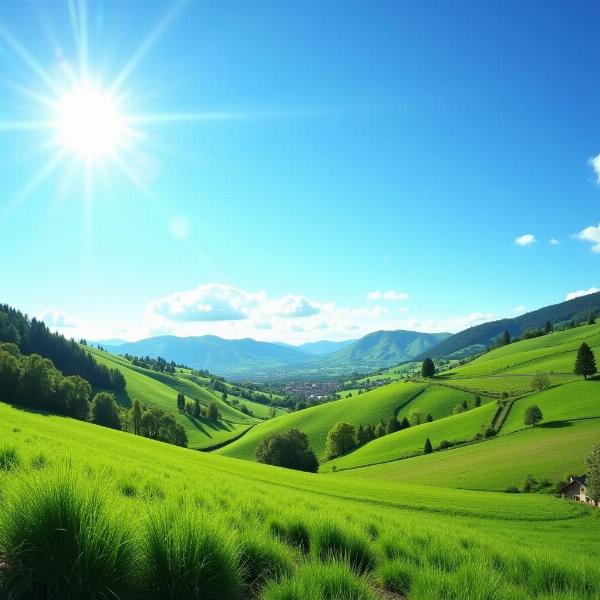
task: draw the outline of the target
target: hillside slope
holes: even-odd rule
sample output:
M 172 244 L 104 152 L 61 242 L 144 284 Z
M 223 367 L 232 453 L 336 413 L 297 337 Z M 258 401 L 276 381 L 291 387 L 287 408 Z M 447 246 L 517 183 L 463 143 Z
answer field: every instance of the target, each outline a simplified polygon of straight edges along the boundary
M 476 351 L 483 349 L 496 339 L 507 329 L 513 338 L 518 336 L 528 329 L 543 328 L 547 321 L 553 324 L 573 320 L 577 321 L 586 320 L 591 313 L 600 313 L 600 292 L 542 308 L 513 318 L 494 321 L 475 326 L 453 335 L 444 340 L 433 348 L 422 353 L 418 358 L 423 359 L 426 355 L 435 358 L 448 356 L 472 347 Z

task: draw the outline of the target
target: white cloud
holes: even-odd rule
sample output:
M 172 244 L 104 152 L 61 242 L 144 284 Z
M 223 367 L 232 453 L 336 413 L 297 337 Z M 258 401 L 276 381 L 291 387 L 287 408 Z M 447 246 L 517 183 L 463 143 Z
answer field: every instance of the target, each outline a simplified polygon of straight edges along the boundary
M 167 297 L 150 303 L 146 312 L 151 318 L 161 319 L 171 322 L 185 322 L 183 323 L 253 320 L 253 327 L 259 325 L 262 330 L 275 319 L 293 319 L 312 316 L 321 312 L 321 307 L 300 295 L 288 295 L 270 300 L 264 292 L 250 292 L 228 285 L 211 283 L 199 286 L 192 290 L 174 293 Z
M 514 314 L 519 315 L 523 314 L 527 312 L 527 308 L 525 306 L 519 305 L 514 308 L 513 311 Z
M 267 303 L 267 311 L 275 316 L 285 318 L 294 318 L 311 316 L 320 313 L 320 307 L 306 299 L 305 297 L 298 295 L 288 295 L 278 299 L 274 300 Z
M 183 239 L 187 238 L 190 232 L 190 227 L 189 222 L 185 219 L 181 217 L 173 217 L 169 223 L 169 229 L 171 233 L 175 238 L 179 239 Z
M 595 293 L 600 292 L 600 289 L 596 287 L 592 287 L 586 290 L 580 290 L 571 292 L 566 294 L 565 300 L 571 300 L 577 298 Z
M 588 226 L 574 236 L 578 239 L 592 243 L 592 252 L 596 253 L 600 253 L 600 223 L 596 226 Z
M 552 245 L 560 245 L 560 241 L 559 240 L 555 238 L 551 238 L 549 241 L 549 244 Z
M 525 234 L 520 236 L 515 239 L 514 243 L 519 246 L 528 246 L 533 244 L 537 241 L 534 235 L 532 234 Z
M 50 328 L 55 329 L 72 328 L 76 326 L 75 320 L 64 313 L 53 309 L 47 308 L 40 313 L 37 318 L 45 323 Z
M 599 154 L 594 157 L 593 157 L 588 160 L 588 164 L 593 168 L 596 178 L 597 183 L 600 185 L 600 154 Z
M 372 291 L 367 294 L 367 300 L 380 300 L 382 299 L 388 301 L 399 301 L 408 300 L 410 296 L 405 292 L 399 292 L 394 290 L 390 290 L 385 292 L 377 291 Z

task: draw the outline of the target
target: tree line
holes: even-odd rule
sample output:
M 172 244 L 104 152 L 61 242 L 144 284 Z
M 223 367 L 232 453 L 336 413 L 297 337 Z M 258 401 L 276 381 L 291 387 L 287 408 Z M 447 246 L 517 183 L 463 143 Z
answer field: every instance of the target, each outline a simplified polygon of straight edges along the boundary
M 43 322 L 34 318 L 30 319 L 24 314 L 17 310 L 6 305 L 0 305 L 0 342 L 15 344 L 23 355 L 37 354 L 50 359 L 55 367 L 66 376 L 76 375 L 88 381 L 92 387 L 121 391 L 125 389 L 125 380 L 121 372 L 116 369 L 110 369 L 97 363 L 93 356 L 72 339 L 68 340 L 60 334 L 51 332 Z

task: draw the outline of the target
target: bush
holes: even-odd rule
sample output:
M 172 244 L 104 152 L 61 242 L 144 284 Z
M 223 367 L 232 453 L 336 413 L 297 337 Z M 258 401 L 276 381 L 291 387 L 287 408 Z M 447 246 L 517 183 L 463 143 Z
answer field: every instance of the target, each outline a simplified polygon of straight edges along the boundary
M 518 487 L 516 486 L 509 486 L 504 490 L 506 494 L 507 493 L 520 493 L 520 491 Z
M 230 536 L 221 529 L 213 524 L 214 520 L 208 515 L 199 514 L 186 507 L 172 505 L 151 511 L 148 516 L 143 546 L 142 597 L 155 599 L 182 600 L 201 598 L 205 600 L 219 600 L 236 599 L 240 596 L 241 584 L 237 554 Z
M 299 570 L 294 576 L 280 583 L 271 583 L 267 585 L 262 595 L 262 600 L 374 600 L 374 596 L 366 583 L 359 577 L 353 574 L 345 565 L 337 563 L 327 564 L 310 564 Z
M 85 484 L 72 472 L 66 468 L 55 471 L 39 471 L 17 482 L 7 495 L 0 525 L 0 546 L 5 554 L 7 566 L 5 581 L 13 599 L 58 598 L 65 600 L 79 600 L 83 598 L 131 598 L 135 589 L 136 559 L 131 540 L 131 533 L 126 522 L 111 509 L 100 486 Z
M 268 435 L 259 442 L 254 453 L 258 462 L 304 471 L 313 472 L 318 472 L 318 461 L 315 454 L 310 447 L 306 434 L 294 428 L 291 428 L 280 432 L 276 432 Z
M 326 454 L 329 459 L 342 455 L 356 447 L 357 443 L 357 437 L 355 427 L 349 423 L 343 422 L 338 422 L 328 431 L 326 442 Z
M 322 561 L 333 560 L 347 563 L 351 569 L 361 574 L 371 570 L 376 566 L 376 557 L 368 541 L 350 528 L 344 529 L 332 521 L 323 519 L 315 522 L 311 531 L 311 551 L 315 560 Z

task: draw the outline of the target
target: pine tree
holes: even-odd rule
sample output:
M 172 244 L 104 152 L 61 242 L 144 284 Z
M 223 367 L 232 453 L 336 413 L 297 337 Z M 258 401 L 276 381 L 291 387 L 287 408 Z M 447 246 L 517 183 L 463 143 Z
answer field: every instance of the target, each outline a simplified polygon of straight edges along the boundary
M 505 346 L 511 343 L 511 336 L 507 329 L 505 330 L 502 335 L 501 340 L 501 346 Z
M 387 434 L 390 434 L 395 432 L 399 430 L 399 424 L 396 418 L 397 417 L 392 417 L 389 422 L 387 426 Z
M 574 374 L 583 375 L 585 380 L 589 376 L 594 375 L 597 371 L 594 353 L 585 341 L 579 347 L 574 368 Z
M 433 450 L 431 442 L 429 438 L 427 438 L 424 447 L 424 454 L 428 454 L 432 452 Z
M 425 378 L 432 378 L 435 374 L 435 366 L 433 360 L 430 358 L 425 358 L 422 363 L 421 370 L 421 376 Z
M 138 399 L 135 399 L 133 407 L 133 421 L 134 433 L 139 436 L 142 420 L 142 410 L 141 405 Z
M 201 415 L 201 412 L 200 403 L 198 399 L 195 399 L 194 406 L 193 416 L 197 419 L 199 419 Z
M 375 429 L 375 437 L 380 438 L 378 437 L 382 437 L 386 435 L 386 428 L 385 424 L 382 419 Z
M 475 407 L 480 407 L 481 405 L 481 398 L 480 396 L 476 396 L 475 401 Z
M 406 429 L 410 427 L 410 423 L 406 417 L 404 417 L 400 423 L 400 430 Z
M 546 321 L 544 331 L 545 329 L 545 333 L 548 334 L 552 332 L 553 330 L 553 325 L 549 322 L 551 321 Z
M 429 413 L 426 418 L 426 422 L 433 422 L 433 416 Z

